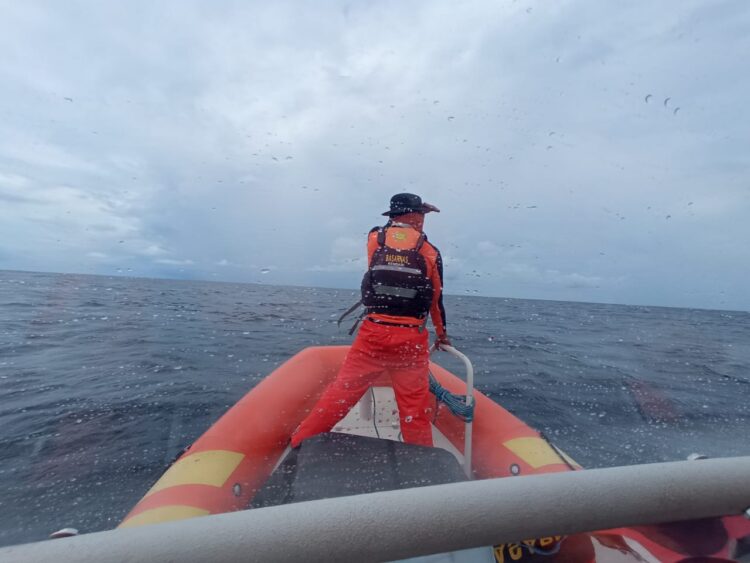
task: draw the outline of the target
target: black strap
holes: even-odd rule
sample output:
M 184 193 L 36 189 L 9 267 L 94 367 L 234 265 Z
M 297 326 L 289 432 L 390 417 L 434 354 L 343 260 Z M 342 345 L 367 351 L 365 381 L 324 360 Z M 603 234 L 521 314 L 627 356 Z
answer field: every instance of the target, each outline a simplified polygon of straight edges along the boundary
M 419 333 L 421 333 L 425 330 L 428 321 L 428 317 L 426 317 L 418 324 L 408 324 L 396 323 L 384 321 L 367 316 L 365 320 L 378 324 L 389 326 L 399 327 L 404 328 L 417 328 Z M 352 331 L 353 333 L 354 328 L 353 326 Z
M 386 234 L 385 227 L 381 228 L 379 228 L 377 236 L 377 241 L 379 246 L 381 247 L 385 246 L 386 240 Z
M 348 332 L 349 336 L 353 335 L 357 328 L 359 324 L 365 316 L 366 312 L 363 312 L 356 320 Z
M 416 324 L 399 323 L 391 322 L 373 318 L 368 316 L 366 319 L 367 320 L 374 323 L 383 325 L 404 328 L 420 328 L 424 326 L 424 323 Z
M 352 306 L 345 312 L 340 316 L 337 322 L 337 325 L 340 326 L 340 325 L 345 318 L 353 312 L 361 305 L 362 305 L 362 300 L 360 299 L 359 301 Z
M 422 233 L 421 233 L 417 243 L 415 249 L 418 253 L 420 251 L 423 245 L 426 240 L 426 236 Z

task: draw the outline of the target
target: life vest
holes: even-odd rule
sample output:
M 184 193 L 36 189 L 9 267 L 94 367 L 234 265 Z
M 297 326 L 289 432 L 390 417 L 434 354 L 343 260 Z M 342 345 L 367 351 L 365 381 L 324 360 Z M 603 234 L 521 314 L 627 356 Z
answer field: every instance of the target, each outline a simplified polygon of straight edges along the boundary
M 368 270 L 364 275 L 361 286 L 362 302 L 368 315 L 373 313 L 420 318 L 426 318 L 431 306 L 434 292 L 433 285 L 429 277 L 426 260 L 420 251 L 427 237 L 421 233 L 414 247 L 403 249 L 393 248 L 386 244 L 386 227 L 378 228 L 377 235 L 378 248 L 373 253 Z

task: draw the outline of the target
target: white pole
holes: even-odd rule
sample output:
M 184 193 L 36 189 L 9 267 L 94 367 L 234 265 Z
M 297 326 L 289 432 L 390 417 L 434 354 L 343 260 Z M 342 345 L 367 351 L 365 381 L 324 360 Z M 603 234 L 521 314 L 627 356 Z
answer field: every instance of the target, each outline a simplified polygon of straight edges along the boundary
M 466 380 L 467 384 L 466 399 L 466 406 L 474 404 L 473 388 L 474 374 L 473 365 L 467 356 L 452 346 L 443 345 L 439 348 L 459 359 L 463 362 L 466 370 Z M 465 424 L 464 464 L 464 470 L 468 478 L 473 478 L 472 471 L 472 433 L 473 425 L 471 420 Z

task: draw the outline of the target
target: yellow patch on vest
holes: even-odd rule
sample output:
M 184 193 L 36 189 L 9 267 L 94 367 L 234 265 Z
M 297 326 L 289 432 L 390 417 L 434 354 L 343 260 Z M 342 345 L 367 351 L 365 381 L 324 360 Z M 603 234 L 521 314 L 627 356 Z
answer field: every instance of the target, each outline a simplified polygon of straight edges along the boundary
M 407 239 L 407 235 L 405 233 L 397 231 L 393 233 L 393 238 L 399 241 L 403 241 Z

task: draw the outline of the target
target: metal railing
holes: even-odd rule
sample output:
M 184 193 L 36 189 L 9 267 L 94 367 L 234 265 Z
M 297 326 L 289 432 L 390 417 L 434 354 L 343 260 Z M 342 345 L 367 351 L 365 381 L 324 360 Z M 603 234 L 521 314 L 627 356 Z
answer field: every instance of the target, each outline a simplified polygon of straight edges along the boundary
M 454 347 L 442 344 L 440 348 L 433 348 L 432 351 L 439 350 L 445 351 L 463 362 L 466 370 L 466 403 L 467 407 L 474 404 L 475 401 L 473 393 L 474 387 L 474 371 L 473 366 L 468 357 Z M 473 478 L 472 471 L 472 439 L 473 419 L 466 422 L 465 430 L 464 449 L 464 470 L 468 478 Z
M 750 506 L 750 457 L 686 461 L 474 481 L 313 501 L 110 531 L 0 549 L 0 561 L 26 561 L 58 563 L 177 561 L 181 563 L 268 561 L 384 561 L 516 541 L 524 539 L 640 525 L 740 514 Z

